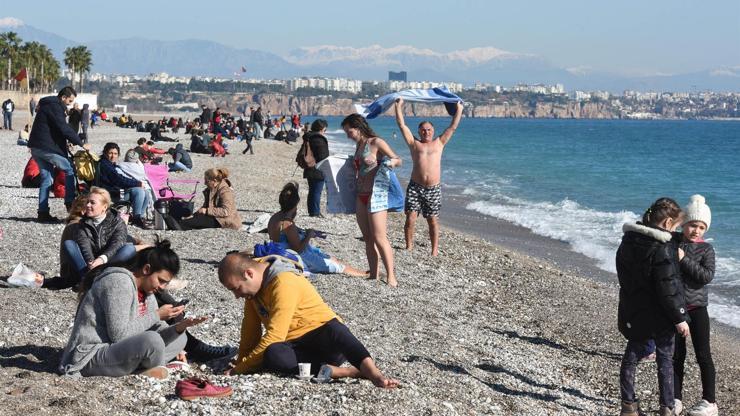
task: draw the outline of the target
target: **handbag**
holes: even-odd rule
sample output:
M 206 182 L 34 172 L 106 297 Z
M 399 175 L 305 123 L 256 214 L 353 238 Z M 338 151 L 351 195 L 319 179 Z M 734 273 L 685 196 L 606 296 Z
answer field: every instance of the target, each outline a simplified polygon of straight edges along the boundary
M 171 199 L 169 202 L 169 215 L 179 221 L 183 218 L 192 216 L 195 209 L 193 200 L 175 199 Z

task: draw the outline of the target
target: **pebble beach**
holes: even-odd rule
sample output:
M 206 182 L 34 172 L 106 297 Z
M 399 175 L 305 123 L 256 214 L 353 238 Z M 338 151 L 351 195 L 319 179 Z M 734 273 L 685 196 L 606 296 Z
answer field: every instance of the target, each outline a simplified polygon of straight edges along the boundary
M 325 301 L 336 311 L 359 340 L 363 342 L 383 372 L 401 382 L 399 390 L 381 390 L 364 380 L 343 380 L 324 385 L 268 374 L 233 376 L 215 375 L 210 367 L 196 365 L 161 382 L 140 376 L 76 379 L 57 375 L 56 368 L 73 323 L 77 301 L 75 292 L 0 287 L 0 413 L 11 415 L 297 415 L 364 415 L 387 414 L 416 415 L 602 415 L 619 413 L 619 366 L 625 342 L 616 326 L 617 300 L 616 278 L 592 279 L 558 263 L 486 241 L 480 236 L 445 225 L 441 231 L 440 257 L 430 258 L 426 223 L 417 222 L 415 250 L 403 251 L 403 213 L 389 214 L 388 233 L 394 250 L 399 287 L 394 289 L 379 281 L 339 275 L 317 275 L 311 280 Z M 261 214 L 278 211 L 278 191 L 291 179 L 302 185 L 297 225 L 324 231 L 329 235 L 316 245 L 359 269 L 367 269 L 361 235 L 353 215 L 328 215 L 324 218 L 310 218 L 305 209 L 307 186 L 293 162 L 298 145 L 263 139 L 254 142 L 255 155 L 242 155 L 245 144 L 229 141 L 231 154 L 221 159 L 193 153 L 194 172 L 173 174 L 176 178 L 201 179 L 209 167 L 228 167 L 244 228 Z M 150 242 L 156 234 L 171 240 L 182 261 L 180 277 L 189 283 L 173 296 L 190 299 L 188 313 L 210 319 L 190 330 L 201 339 L 215 345 L 238 345 L 243 304 L 219 284 L 216 273 L 217 262 L 230 250 L 248 250 L 267 239 L 267 233 L 248 234 L 245 230 L 145 231 L 129 226 L 130 234 Z M 36 223 L 37 189 L 20 188 L 23 168 L 30 155 L 26 147 L 16 146 L 17 131 L 0 131 L 0 277 L 8 277 L 19 262 L 50 277 L 59 273 L 59 239 L 64 226 Z M 717 399 L 721 415 L 740 415 L 740 349 L 737 336 L 717 324 L 712 329 L 712 345 L 717 374 Z M 173 392 L 177 379 L 200 374 L 219 384 L 232 386 L 234 395 L 223 399 L 179 400 Z M 89 132 L 94 151 L 99 153 L 106 142 L 117 142 L 124 153 L 144 134 L 105 123 Z M 658 397 L 655 363 L 641 363 L 636 383 L 643 410 L 657 415 Z M 683 403 L 692 405 L 702 397 L 698 369 L 689 346 Z M 63 200 L 50 199 L 52 216 L 65 217 Z M 167 133 L 189 147 L 188 135 Z M 406 149 L 395 149 L 406 163 L 412 163 Z M 16 129 L 27 117 L 16 111 Z M 201 184 L 196 197 L 196 208 L 202 203 Z M 165 150 L 171 143 L 158 143 Z

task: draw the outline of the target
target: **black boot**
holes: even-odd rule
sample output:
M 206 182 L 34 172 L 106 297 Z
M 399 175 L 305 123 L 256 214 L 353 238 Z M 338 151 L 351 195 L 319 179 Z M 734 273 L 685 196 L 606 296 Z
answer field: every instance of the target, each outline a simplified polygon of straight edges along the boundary
M 61 221 L 56 217 L 50 215 L 49 211 L 38 211 L 37 216 L 37 221 L 43 223 L 58 223 Z

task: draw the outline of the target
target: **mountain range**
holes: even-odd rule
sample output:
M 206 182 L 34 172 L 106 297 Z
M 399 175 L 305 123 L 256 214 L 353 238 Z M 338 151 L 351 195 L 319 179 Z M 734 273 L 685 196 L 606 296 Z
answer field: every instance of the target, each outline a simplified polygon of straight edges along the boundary
M 385 80 L 389 71 L 407 70 L 409 80 L 454 81 L 469 85 L 478 82 L 509 86 L 519 83 L 564 84 L 568 90 L 605 90 L 620 94 L 625 89 L 644 91 L 695 91 L 699 90 L 740 91 L 740 66 L 708 69 L 701 72 L 632 77 L 580 68 L 560 68 L 541 56 L 511 52 L 491 47 L 473 48 L 445 53 L 403 45 L 388 48 L 375 45 L 359 48 L 329 45 L 295 48 L 285 56 L 255 49 L 236 48 L 211 41 L 194 39 L 171 41 L 135 38 L 94 41 L 83 43 L 91 49 L 93 60 L 92 72 L 127 74 L 145 74 L 163 72 L 179 76 L 202 76 L 231 77 L 244 66 L 247 70 L 245 76 L 251 78 L 286 78 L 300 76 L 344 77 L 367 80 Z M 23 41 L 36 41 L 46 44 L 61 62 L 64 48 L 82 43 L 33 27 L 13 18 L 0 19 L 0 32 L 15 31 Z

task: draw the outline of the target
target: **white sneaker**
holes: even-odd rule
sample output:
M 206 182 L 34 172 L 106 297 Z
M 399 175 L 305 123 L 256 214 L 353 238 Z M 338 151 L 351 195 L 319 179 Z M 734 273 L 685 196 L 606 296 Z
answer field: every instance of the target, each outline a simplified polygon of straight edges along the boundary
M 710 403 L 706 400 L 702 400 L 689 409 L 687 413 L 690 416 L 718 416 L 718 408 L 716 403 Z
M 682 412 L 684 408 L 683 407 L 682 401 L 678 399 L 675 399 L 674 402 L 674 411 L 675 415 L 680 415 Z

